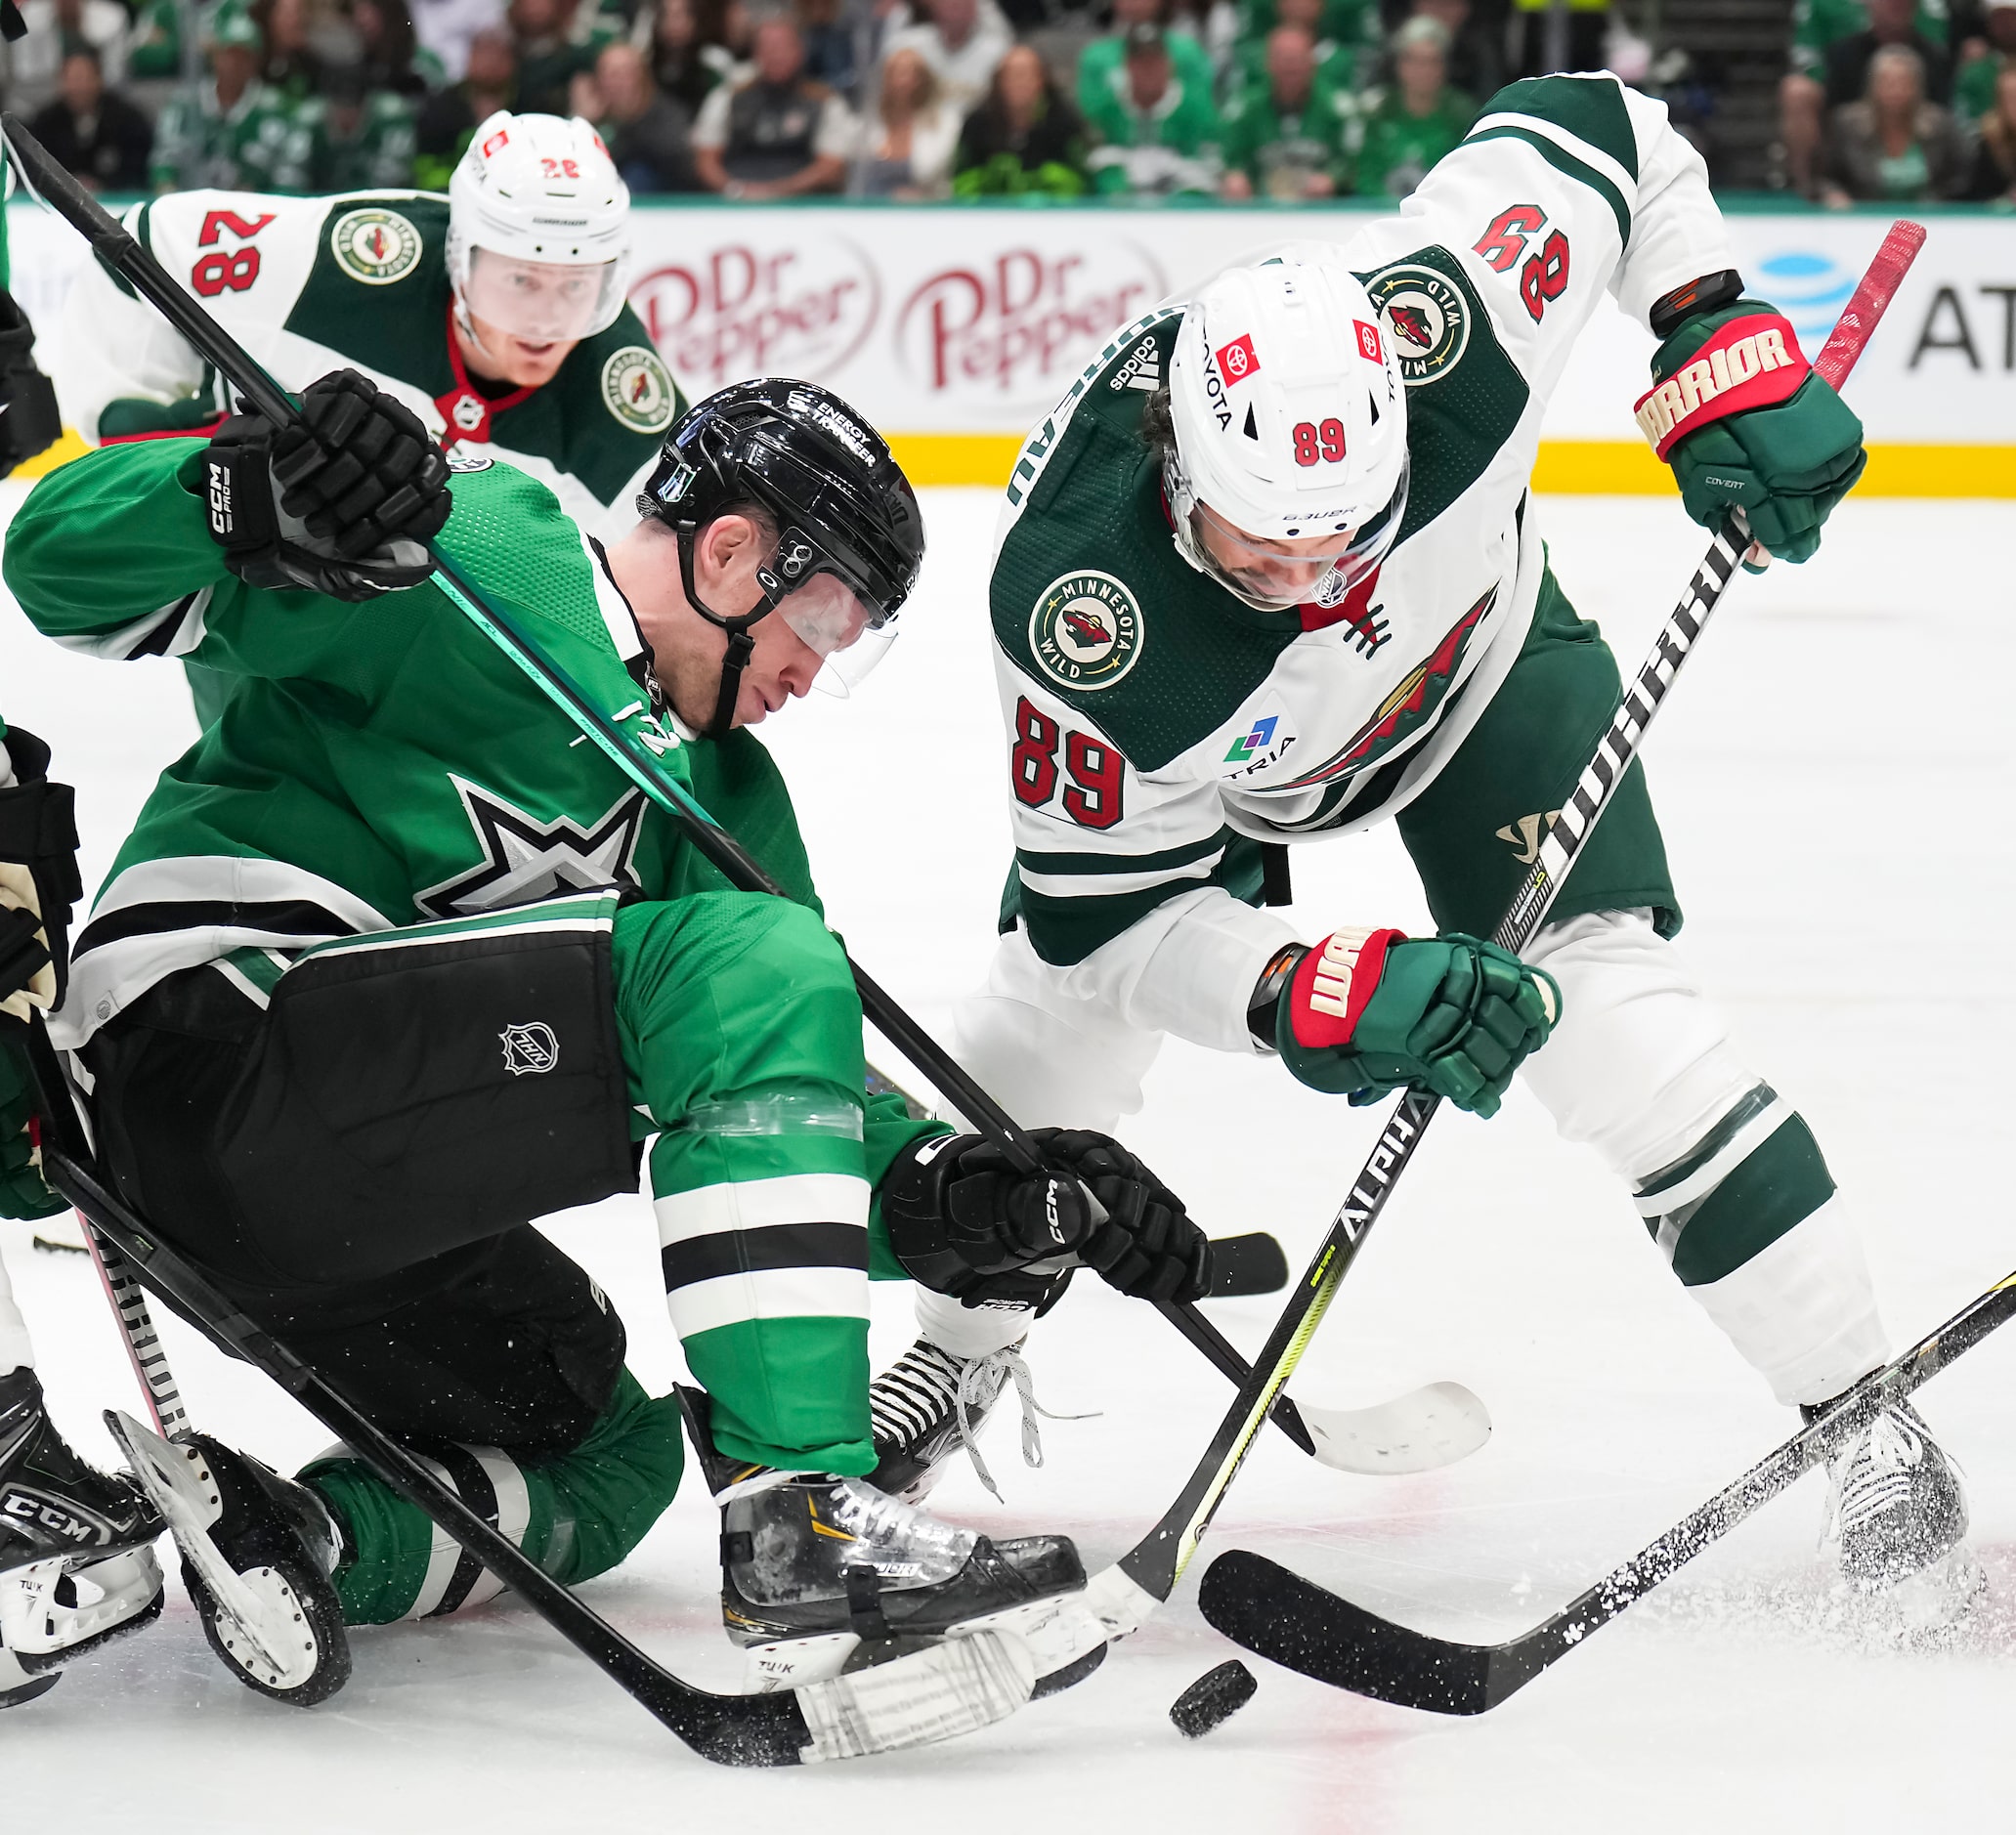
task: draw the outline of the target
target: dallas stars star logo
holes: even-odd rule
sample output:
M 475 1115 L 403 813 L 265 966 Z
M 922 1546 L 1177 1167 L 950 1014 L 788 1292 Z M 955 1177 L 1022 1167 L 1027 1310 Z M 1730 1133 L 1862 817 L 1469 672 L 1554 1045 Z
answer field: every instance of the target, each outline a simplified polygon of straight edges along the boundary
M 645 805 L 641 790 L 629 790 L 587 830 L 565 817 L 542 823 L 482 788 L 450 774 L 484 856 L 476 867 L 416 895 L 415 906 L 436 918 L 466 916 L 528 903 L 570 891 L 637 882 L 631 861 L 639 839 Z

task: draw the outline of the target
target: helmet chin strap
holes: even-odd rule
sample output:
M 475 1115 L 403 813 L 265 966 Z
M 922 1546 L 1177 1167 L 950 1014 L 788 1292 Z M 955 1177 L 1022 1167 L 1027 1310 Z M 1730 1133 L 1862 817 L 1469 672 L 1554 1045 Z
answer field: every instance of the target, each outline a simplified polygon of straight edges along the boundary
M 742 676 L 754 649 L 753 626 L 773 611 L 783 594 L 782 583 L 767 566 L 757 567 L 756 576 L 763 595 L 755 609 L 732 619 L 713 612 L 699 596 L 694 577 L 694 541 L 698 531 L 682 530 L 677 533 L 682 582 L 687 601 L 702 618 L 726 633 L 727 640 L 715 708 L 703 736 L 716 740 L 725 738 L 731 729 Z

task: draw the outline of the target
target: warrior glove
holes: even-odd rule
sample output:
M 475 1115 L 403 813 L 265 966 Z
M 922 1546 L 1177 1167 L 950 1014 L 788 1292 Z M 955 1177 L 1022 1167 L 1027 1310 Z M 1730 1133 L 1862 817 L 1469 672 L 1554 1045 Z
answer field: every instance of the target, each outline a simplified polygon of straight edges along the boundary
M 82 896 L 71 788 L 47 781 L 49 748 L 29 732 L 0 728 L 0 1216 L 38 1219 L 68 1208 L 41 1178 L 38 1144 L 30 1129 L 36 1103 L 23 1046 L 30 1010 L 59 1004 L 66 986 L 66 938 L 72 904 Z
M 232 572 L 255 587 L 304 588 L 354 603 L 423 582 L 432 571 L 425 544 L 446 523 L 450 509 L 446 459 L 414 413 L 354 370 L 340 370 L 310 385 L 303 398 L 301 420 L 280 428 L 256 411 L 239 414 L 222 423 L 205 454 L 204 489 L 210 529 Z
M 1528 966 L 1504 949 L 1453 931 L 1433 939 L 1410 939 L 1397 930 L 1339 931 L 1301 958 L 1276 1006 L 1273 1034 L 1291 1074 L 1312 1088 L 1348 1095 L 1354 1106 L 1367 1104 L 1401 1087 L 1427 1089 L 1474 1113 L 1492 1116 L 1519 1063 L 1543 1044 L 1561 1012 L 1559 988 L 1546 972 Z
M 1053 1264 L 1073 1256 L 1130 1298 L 1191 1302 L 1210 1291 L 1211 1244 L 1178 1199 L 1137 1157 L 1104 1133 L 1045 1128 L 1031 1133 L 1048 1166 L 1041 1174 L 1019 1174 L 1002 1149 L 974 1134 L 940 1135 L 918 1141 L 900 1153 L 879 1187 L 881 1213 L 892 1249 L 912 1279 L 967 1304 L 1042 1304 L 1055 1298 L 1063 1272 Z M 1087 1192 L 1106 1214 L 1097 1217 Z
M 1777 558 L 1799 564 L 1817 551 L 1825 518 L 1861 476 L 1866 461 L 1861 421 L 1801 353 L 1792 325 L 1774 309 L 1753 299 L 1739 299 L 1671 320 L 1655 310 L 1652 326 L 1664 337 L 1651 362 L 1653 387 L 1636 405 L 1637 419 L 1660 457 L 1671 465 L 1689 517 L 1713 529 L 1732 508 L 1744 510 L 1753 538 Z

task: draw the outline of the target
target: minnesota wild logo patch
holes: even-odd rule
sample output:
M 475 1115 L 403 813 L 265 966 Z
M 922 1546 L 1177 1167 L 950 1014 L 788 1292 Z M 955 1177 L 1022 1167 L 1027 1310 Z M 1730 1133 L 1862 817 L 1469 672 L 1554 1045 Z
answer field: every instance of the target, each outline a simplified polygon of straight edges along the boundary
M 338 266 L 353 278 L 369 285 L 393 284 L 413 271 L 422 257 L 422 238 L 413 224 L 398 212 L 372 207 L 349 211 L 335 221 L 330 233 L 330 250 Z
M 1143 631 L 1139 604 L 1122 581 L 1103 571 L 1080 570 L 1058 577 L 1046 588 L 1031 613 L 1029 646 L 1040 670 L 1060 687 L 1087 692 L 1110 688 L 1130 671 L 1141 654 Z
M 671 422 L 676 398 L 674 386 L 666 368 L 655 353 L 642 347 L 630 346 L 615 352 L 604 363 L 601 379 L 603 398 L 614 417 L 634 432 L 649 434 L 661 433 Z
M 1404 384 L 1411 388 L 1438 381 L 1462 361 L 1471 335 L 1471 310 L 1463 294 L 1446 277 L 1426 266 L 1405 264 L 1381 273 L 1368 284 L 1367 293 L 1387 324 L 1398 352 Z

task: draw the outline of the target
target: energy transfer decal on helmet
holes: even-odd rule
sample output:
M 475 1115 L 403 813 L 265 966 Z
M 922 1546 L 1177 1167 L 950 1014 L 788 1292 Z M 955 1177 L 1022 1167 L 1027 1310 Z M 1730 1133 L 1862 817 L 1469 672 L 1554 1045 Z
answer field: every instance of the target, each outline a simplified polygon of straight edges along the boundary
M 1386 320 L 1399 357 L 1403 380 L 1410 389 L 1439 380 L 1459 363 L 1467 350 L 1471 329 L 1471 312 L 1462 294 L 1445 277 L 1426 267 L 1403 265 L 1377 276 L 1367 286 L 1367 294 Z
M 1082 569 L 1058 577 L 1040 596 L 1030 618 L 1029 636 L 1030 650 L 1043 672 L 1060 687 L 1087 692 L 1106 689 L 1121 680 L 1139 659 L 1144 635 L 1138 602 L 1123 582 L 1107 573 Z
M 643 347 L 629 346 L 615 352 L 604 363 L 600 380 L 603 398 L 612 414 L 624 426 L 638 433 L 656 434 L 664 431 L 671 422 L 677 398 L 669 372 L 655 353 Z
M 352 277 L 368 285 L 387 285 L 402 279 L 419 265 L 423 241 L 416 228 L 404 216 L 386 209 L 373 207 L 348 211 L 331 227 L 330 249 L 339 267 Z

